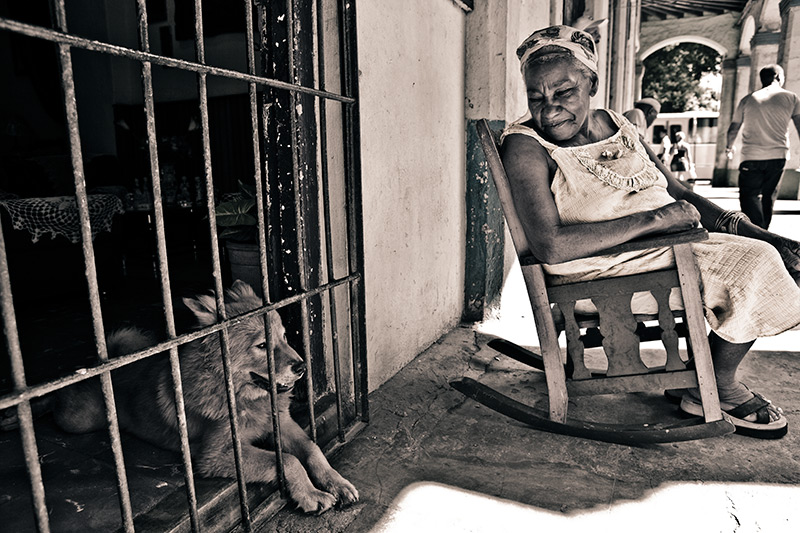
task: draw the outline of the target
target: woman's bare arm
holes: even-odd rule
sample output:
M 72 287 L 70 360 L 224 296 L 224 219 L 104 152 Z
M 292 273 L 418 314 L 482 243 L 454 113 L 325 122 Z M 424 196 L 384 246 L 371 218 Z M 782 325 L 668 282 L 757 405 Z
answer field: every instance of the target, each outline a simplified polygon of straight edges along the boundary
M 703 227 L 710 231 L 719 231 L 716 224 L 720 217 L 725 211 L 718 205 L 688 189 L 677 180 L 650 148 L 647 144 L 643 144 L 651 160 L 668 179 L 668 191 L 674 199 L 687 201 L 693 205 L 700 214 L 700 221 Z M 800 279 L 800 243 L 763 229 L 747 220 L 743 220 L 738 223 L 737 234 L 743 236 L 760 240 L 770 243 L 779 251 L 788 270 L 796 280 Z
M 687 202 L 679 201 L 655 210 L 638 213 L 608 221 L 570 225 L 562 225 L 550 187 L 556 168 L 555 163 L 544 148 L 533 138 L 522 135 L 508 135 L 504 141 L 502 155 L 504 166 L 507 173 L 516 209 L 535 257 L 546 263 L 555 264 L 583 257 L 648 234 L 681 231 L 693 228 L 701 220 L 696 210 Z

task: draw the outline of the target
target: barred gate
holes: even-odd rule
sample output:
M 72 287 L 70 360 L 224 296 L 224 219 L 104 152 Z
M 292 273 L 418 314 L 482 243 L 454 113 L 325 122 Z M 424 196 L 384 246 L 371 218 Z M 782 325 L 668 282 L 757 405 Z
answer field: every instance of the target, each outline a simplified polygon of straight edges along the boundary
M 236 413 L 228 350 L 228 327 L 249 316 L 266 316 L 268 311 L 292 308 L 290 322 L 296 326 L 295 348 L 307 359 L 308 432 L 325 450 L 345 441 L 368 421 L 364 317 L 363 269 L 355 1 L 347 0 L 239 0 L 243 8 L 247 68 L 244 72 L 207 63 L 203 0 L 126 0 L 135 4 L 138 49 L 69 33 L 65 0 L 51 0 L 52 27 L 0 17 L 0 30 L 55 45 L 57 53 L 86 278 L 97 363 L 82 371 L 31 385 L 25 378 L 26 353 L 20 342 L 6 240 L 0 228 L 0 301 L 13 390 L 0 397 L 0 409 L 16 408 L 36 528 L 43 533 L 59 527 L 50 523 L 31 404 L 47 394 L 96 376 L 101 380 L 116 475 L 122 531 L 149 530 L 132 507 L 115 406 L 111 371 L 168 351 L 179 420 L 188 518 L 175 529 L 229 529 L 237 523 L 246 532 L 286 501 L 274 495 L 265 499 L 253 498 L 242 475 L 236 416 L 230 416 L 239 479 L 227 491 L 237 494 L 240 510 L 233 523 L 212 523 L 198 502 L 180 380 L 179 346 L 204 336 L 219 335 L 226 374 L 229 413 Z M 147 176 L 151 182 L 152 220 L 156 243 L 154 257 L 168 339 L 126 356 L 109 358 L 87 192 L 73 61 L 75 49 L 138 63 L 147 145 Z M 213 280 L 219 323 L 181 335 L 176 327 L 165 224 L 163 179 L 156 126 L 158 101 L 154 89 L 153 66 L 194 75 L 202 144 L 202 182 Z M 211 139 L 215 132 L 209 122 L 209 78 L 246 84 L 251 143 L 253 184 L 256 192 L 261 290 L 268 303 L 245 316 L 227 317 L 223 295 L 223 257 L 214 214 L 221 177 L 215 177 Z M 195 60 L 172 57 L 169 31 L 161 27 L 161 53 L 151 51 L 149 7 L 192 7 Z M 282 452 L 277 448 L 280 494 L 285 495 Z M 269 347 L 272 406 L 275 406 L 274 355 Z M 277 413 L 273 411 L 273 432 L 280 434 Z M 339 91 L 328 89 L 331 78 Z M 284 32 L 286 42 L 274 38 Z

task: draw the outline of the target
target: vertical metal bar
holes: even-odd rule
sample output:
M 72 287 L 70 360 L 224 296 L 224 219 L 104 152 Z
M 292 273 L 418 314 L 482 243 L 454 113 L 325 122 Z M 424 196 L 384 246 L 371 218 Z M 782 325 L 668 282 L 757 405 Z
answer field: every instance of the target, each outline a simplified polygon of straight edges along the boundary
M 295 225 L 297 237 L 297 260 L 298 264 L 300 292 L 305 292 L 308 288 L 305 252 L 306 246 L 306 233 L 301 211 L 302 207 L 300 189 L 299 168 L 300 164 L 299 147 L 299 136 L 297 114 L 298 100 L 297 93 L 291 91 L 290 96 L 290 103 L 291 145 L 293 162 L 292 166 L 293 186 L 295 210 Z M 317 437 L 315 412 L 315 398 L 313 386 L 311 345 L 310 341 L 308 304 L 307 299 L 300 300 L 303 344 L 307 367 L 306 380 L 308 395 L 308 403 L 309 419 L 312 439 L 316 441 Z M 287 48 L 289 67 L 289 72 L 292 83 L 299 83 L 294 53 L 297 45 L 297 33 L 294 26 L 295 21 L 293 0 L 286 0 L 286 14 L 289 44 Z
M 286 482 L 282 447 L 277 444 L 282 442 L 279 415 L 277 404 L 278 395 L 277 390 L 277 383 L 275 377 L 275 366 L 274 351 L 271 340 L 272 334 L 268 315 L 265 315 L 265 341 L 267 345 L 267 358 L 270 387 L 269 391 L 270 397 L 271 417 L 274 435 L 277 472 L 281 494 L 286 497 L 288 493 Z M 264 132 L 268 132 L 269 116 L 272 105 L 268 104 L 262 107 L 262 120 Z M 259 228 L 265 228 L 263 203 L 257 215 Z M 267 277 L 262 277 L 265 298 L 268 298 L 268 284 Z M 264 246 L 264 251 L 260 250 L 260 254 L 265 254 L 259 259 L 263 262 L 261 268 L 265 270 L 266 250 Z M 264 176 L 268 178 L 268 160 L 265 156 L 264 167 Z M 263 193 L 265 197 L 269 197 L 268 185 Z M 266 231 L 265 234 L 262 242 L 266 242 Z M 265 17 L 263 10 L 260 16 Z
M 169 339 L 176 338 L 176 333 L 165 236 L 163 207 L 162 200 L 155 120 L 155 111 L 152 78 L 152 63 L 143 60 L 142 65 L 142 82 L 151 177 L 153 193 L 158 262 L 160 274 L 165 322 Z M 174 389 L 174 395 L 184 469 L 184 477 L 189 508 L 190 525 L 193 531 L 200 531 L 196 494 L 182 384 L 178 348 L 174 347 L 168 352 Z M 145 52 L 150 52 L 149 43 L 146 0 L 137 0 L 139 40 L 140 49 Z
M 363 236 L 362 222 L 360 156 L 360 129 L 359 125 L 357 43 L 355 2 L 348 0 L 339 0 L 339 6 L 341 43 L 342 79 L 344 94 L 354 99 L 354 103 L 345 106 L 344 120 L 345 158 L 347 199 L 349 259 L 350 271 L 362 274 L 358 282 L 350 283 L 351 323 L 351 343 L 353 355 L 353 365 L 356 398 L 360 398 L 360 405 L 357 399 L 357 413 L 365 423 L 369 421 L 367 370 L 365 359 L 366 349 L 366 336 L 363 313 L 364 305 L 363 262 Z
M 330 195 L 327 154 L 327 132 L 326 99 L 319 99 L 319 138 L 321 186 L 322 197 L 323 201 L 327 276 L 329 280 L 334 277 L 334 270 L 332 244 Z M 328 293 L 330 310 L 332 353 L 333 359 L 337 417 L 338 438 L 342 443 L 345 439 L 343 415 L 342 380 L 338 336 L 338 320 L 335 293 L 335 289 L 331 289 Z M 318 73 L 318 88 L 322 90 L 325 86 L 325 74 L 324 21 L 323 0 L 317 0 L 316 4 L 317 12 L 317 43 Z
M 30 484 L 37 530 L 41 533 L 46 533 L 50 531 L 49 522 L 38 452 L 33 425 L 33 420 L 30 403 L 27 399 L 16 406 L 17 414 L 20 426 L 21 438 Z M 3 329 L 10 359 L 11 371 L 15 390 L 19 391 L 27 388 L 14 306 L 3 230 L 0 224 L 0 303 L 2 307 Z
M 277 471 L 281 496 L 288 497 L 288 490 L 286 482 L 280 422 L 277 408 L 278 402 L 277 381 L 275 377 L 275 362 L 272 341 L 272 331 L 268 314 L 264 316 L 265 324 L 265 340 L 267 347 L 267 358 L 270 387 L 269 391 L 271 408 L 271 416 L 273 427 Z M 264 219 L 264 204 L 258 204 L 259 246 L 260 258 L 262 269 L 262 286 L 265 290 L 264 295 L 266 299 L 268 295 L 267 288 L 268 282 L 265 274 L 266 266 L 266 230 L 262 236 L 261 231 L 266 227 Z M 269 15 L 266 2 L 262 0 L 259 4 L 259 14 L 261 22 L 261 33 L 263 40 L 267 34 L 266 28 Z M 271 105 L 264 105 L 263 110 L 263 126 L 265 134 L 268 130 L 269 116 Z M 265 159 L 265 171 L 264 175 L 268 182 L 268 173 L 267 162 Z M 255 57 L 253 57 L 253 69 L 255 69 Z
M 211 162 L 209 127 L 207 74 L 198 72 L 198 87 L 204 161 L 204 167 L 212 258 L 212 265 L 215 288 L 216 305 L 218 317 L 223 321 L 227 318 L 224 299 L 215 213 L 213 178 Z M 220 332 L 220 347 L 227 393 L 229 421 L 231 428 L 232 445 L 240 503 L 242 525 L 247 532 L 251 531 L 251 522 L 249 508 L 247 502 L 247 490 L 242 467 L 242 449 L 239 437 L 238 418 L 232 372 L 230 367 L 229 334 L 226 326 Z M 202 0 L 195 0 L 195 38 L 196 58 L 198 63 L 205 64 L 205 55 L 203 31 Z
M 267 263 L 267 241 L 265 217 L 265 189 L 262 179 L 266 172 L 262 176 L 261 165 L 261 158 L 257 87 L 255 83 L 249 83 L 249 96 L 254 164 L 254 171 L 258 235 L 259 258 L 262 280 L 262 292 L 264 301 L 269 301 L 269 281 Z M 269 348 L 268 353 L 268 368 L 270 387 L 270 398 L 271 416 L 276 439 L 276 458 L 280 489 L 285 496 L 286 490 L 280 434 L 279 414 L 277 404 L 277 386 L 274 374 L 274 352 Z M 252 5 L 251 0 L 245 0 L 248 74 L 256 74 L 255 58 L 254 25 Z M 263 317 L 265 337 L 268 346 L 271 346 L 271 333 L 270 313 L 265 313 Z M 263 123 L 265 134 L 267 130 L 269 106 L 265 106 Z
M 269 284 L 268 280 L 266 226 L 264 218 L 265 204 L 263 177 L 261 169 L 261 156 L 257 85 L 252 81 L 248 86 L 254 166 L 254 176 L 255 182 L 258 231 L 259 258 L 262 277 L 262 292 L 264 301 L 269 301 Z M 251 0 L 243 0 L 245 5 L 246 25 L 246 49 L 249 74 L 256 75 L 253 8 Z M 269 325 L 268 317 L 264 314 L 265 328 Z
M 91 227 L 85 183 L 72 62 L 70 46 L 59 42 L 58 49 L 70 148 L 76 193 L 76 198 L 81 228 L 83 251 L 93 327 L 99 360 L 104 363 L 108 358 L 102 315 L 92 239 Z M 103 373 L 100 377 L 105 404 L 111 444 L 115 463 L 122 519 L 126 532 L 134 532 L 133 519 L 118 422 L 110 373 Z M 55 0 L 55 11 L 57 28 L 62 32 L 67 33 L 66 14 L 64 0 Z

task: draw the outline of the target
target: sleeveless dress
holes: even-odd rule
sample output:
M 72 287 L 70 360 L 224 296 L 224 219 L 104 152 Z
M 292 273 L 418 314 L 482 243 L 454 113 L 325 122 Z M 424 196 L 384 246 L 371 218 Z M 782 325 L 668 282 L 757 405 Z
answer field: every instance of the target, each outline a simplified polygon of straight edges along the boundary
M 560 147 L 545 140 L 533 129 L 522 124 L 530 118 L 528 114 L 506 128 L 501 137 L 501 142 L 509 135 L 521 134 L 533 137 L 546 149 L 558 166 L 550 188 L 562 223 L 566 225 L 604 221 L 658 208 L 675 201 L 667 191 L 667 180 L 650 159 L 640 141 L 635 126 L 613 111 L 606 110 L 619 129 L 613 136 L 599 142 L 573 147 Z M 721 233 L 710 233 L 708 240 L 691 244 L 700 272 L 704 312 L 709 325 L 720 337 L 734 343 L 748 342 L 762 336 L 775 335 L 800 324 L 800 290 L 785 268 L 779 253 L 772 245 L 759 240 Z M 544 269 L 555 284 L 659 270 L 673 266 L 674 261 L 670 247 L 574 260 L 556 265 L 544 265 Z M 655 299 L 648 292 L 635 294 L 632 304 L 635 312 L 655 312 Z M 680 302 L 677 292 L 670 306 L 677 309 Z

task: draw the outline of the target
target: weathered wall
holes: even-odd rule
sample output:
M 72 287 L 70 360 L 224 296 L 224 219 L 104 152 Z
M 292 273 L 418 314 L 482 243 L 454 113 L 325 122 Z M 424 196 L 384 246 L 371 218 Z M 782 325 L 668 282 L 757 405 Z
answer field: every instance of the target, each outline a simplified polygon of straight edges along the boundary
M 464 50 L 464 12 L 451 0 L 408 0 L 402 3 L 386 1 L 359 2 L 357 16 L 360 81 L 367 346 L 370 389 L 374 389 L 456 324 L 462 311 L 464 278 L 465 193 Z

